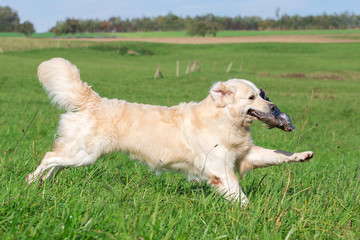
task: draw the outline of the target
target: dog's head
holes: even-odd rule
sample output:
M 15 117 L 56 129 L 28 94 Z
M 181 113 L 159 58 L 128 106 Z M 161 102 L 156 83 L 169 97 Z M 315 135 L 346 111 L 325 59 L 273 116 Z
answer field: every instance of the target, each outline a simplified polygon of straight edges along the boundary
M 210 91 L 210 94 L 216 107 L 225 109 L 225 114 L 228 114 L 234 123 L 239 123 L 244 126 L 250 126 L 253 120 L 256 120 L 264 122 L 268 128 L 276 127 L 286 131 L 294 131 L 295 127 L 292 126 L 289 116 L 278 109 L 276 105 L 272 103 L 266 95 L 265 91 L 256 87 L 252 82 L 246 80 L 232 79 L 225 82 L 218 82 L 214 84 Z

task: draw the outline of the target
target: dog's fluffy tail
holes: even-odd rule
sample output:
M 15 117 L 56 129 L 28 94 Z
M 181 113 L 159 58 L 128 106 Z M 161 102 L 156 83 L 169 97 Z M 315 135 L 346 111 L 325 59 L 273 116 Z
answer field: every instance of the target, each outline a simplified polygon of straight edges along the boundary
M 38 68 L 38 77 L 45 89 L 49 93 L 49 97 L 52 98 L 52 103 L 56 103 L 62 108 L 68 111 L 78 111 L 86 109 L 90 105 L 94 104 L 100 100 L 100 96 L 95 92 L 85 83 L 81 81 L 79 71 L 75 65 L 73 65 L 68 61 L 62 58 L 54 58 L 40 64 Z

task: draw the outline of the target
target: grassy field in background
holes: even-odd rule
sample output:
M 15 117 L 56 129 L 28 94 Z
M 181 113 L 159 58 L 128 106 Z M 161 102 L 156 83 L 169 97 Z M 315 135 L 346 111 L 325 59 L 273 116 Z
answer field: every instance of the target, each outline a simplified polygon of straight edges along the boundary
M 124 38 L 178 38 L 189 37 L 185 31 L 170 31 L 166 32 L 138 32 L 116 33 L 89 33 L 65 34 L 58 37 L 53 33 L 34 33 L 30 38 L 26 38 L 23 33 L 14 33 L 0 32 L 0 52 L 17 51 L 29 51 L 38 49 L 61 48 L 74 48 L 85 47 L 102 44 L 84 40 L 87 38 L 89 39 L 99 38 L 97 39 L 115 38 L 119 37 Z M 219 37 L 246 37 L 285 35 L 316 35 L 333 38 L 346 39 L 360 40 L 360 29 L 346 29 L 344 30 L 311 30 L 277 31 L 221 31 L 216 35 Z M 85 38 L 81 41 L 73 40 L 77 38 Z M 207 38 L 211 38 L 214 36 L 207 36 Z
M 36 50 L 40 49 L 41 50 L 53 48 L 80 48 L 84 47 L 85 48 L 89 46 L 103 43 L 97 43 L 89 41 L 76 40 L 60 38 L 36 38 L 14 37 L 0 37 L 0 52 L 14 52 L 20 52 Z
M 110 43 L 69 49 L 58 48 L 5 52 L 0 57 L 0 239 L 73 239 L 77 238 L 96 239 L 316 239 L 358 239 L 360 232 L 360 136 L 360 66 L 360 43 L 320 44 L 260 43 L 256 44 L 180 45 L 145 43 Z M 61 111 L 51 104 L 36 76 L 37 65 L 53 57 L 64 57 L 79 67 L 83 81 L 88 82 L 102 97 L 125 99 L 129 101 L 170 106 L 180 102 L 199 101 L 205 98 L 212 83 L 237 77 L 248 79 L 267 91 L 268 96 L 280 109 L 290 115 L 297 131 L 289 134 L 276 129 L 269 130 L 256 123 L 252 126 L 253 140 L 259 146 L 290 151 L 313 150 L 315 157 L 309 162 L 255 170 L 246 174 L 240 183 L 250 200 L 252 205 L 242 210 L 238 204 L 232 204 L 216 195 L 203 183 L 188 182 L 184 176 L 174 173 L 166 173 L 159 176 L 149 171 L 147 167 L 131 160 L 126 154 L 115 153 L 104 156 L 94 165 L 83 168 L 68 168 L 53 181 L 47 182 L 40 188 L 35 184 L 27 187 L 24 179 L 40 162 L 45 153 L 51 149 Z M 186 65 L 194 60 L 201 61 L 201 71 L 185 75 Z M 131 57 L 120 53 L 124 48 L 142 53 L 153 52 Z M 164 77 L 156 80 L 152 79 L 159 63 Z M 180 63 L 180 77 L 176 78 L 175 69 L 177 59 Z M 230 73 L 224 73 L 231 61 L 233 65 Z M 36 113 L 33 123 L 27 128 Z
M 360 33 L 360 29 L 345 29 L 341 30 L 268 30 L 250 31 L 246 30 L 238 31 L 219 31 L 217 34 L 218 37 L 230 37 L 253 36 L 262 36 L 285 35 L 329 35 L 348 38 L 347 34 L 354 37 L 355 36 L 358 40 Z M 158 38 L 169 37 L 189 37 L 185 31 L 160 31 L 156 32 L 136 32 L 114 33 L 78 33 L 73 36 L 72 34 L 66 34 L 59 36 L 62 38 L 70 38 L 74 37 L 79 38 L 97 38 L 101 37 L 105 38 L 124 37 Z M 48 32 L 50 33 L 34 33 L 31 38 L 54 38 L 56 34 Z M 24 37 L 24 34 L 18 33 L 0 33 L 0 37 Z M 207 37 L 213 37 L 210 35 Z

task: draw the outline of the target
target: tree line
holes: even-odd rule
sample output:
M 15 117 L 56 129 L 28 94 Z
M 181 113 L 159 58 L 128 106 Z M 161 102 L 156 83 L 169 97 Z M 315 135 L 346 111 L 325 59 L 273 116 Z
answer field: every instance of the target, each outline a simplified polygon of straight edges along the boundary
M 283 15 L 276 14 L 276 18 L 268 18 L 264 19 L 257 16 L 244 16 L 228 17 L 216 16 L 212 14 L 208 14 L 200 16 L 190 17 L 181 17 L 171 13 L 164 16 L 135 18 L 131 19 L 122 19 L 119 17 L 112 17 L 107 20 L 91 19 L 77 19 L 69 18 L 64 21 L 58 21 L 54 27 L 49 30 L 59 35 L 65 33 L 88 32 L 134 32 L 141 31 L 145 32 L 152 31 L 187 31 L 189 35 L 197 35 L 204 36 L 210 34 L 216 37 L 216 33 L 221 30 L 312 30 L 335 29 L 347 29 L 360 27 L 360 16 L 353 13 L 345 12 L 340 14 L 334 14 L 330 15 L 325 13 L 317 16 Z
M 18 15 L 17 11 L 12 10 L 10 7 L 6 6 L 4 7 L 0 6 L 0 32 L 19 32 L 23 33 L 28 37 L 35 32 L 34 25 L 29 21 L 25 21 L 22 23 L 20 23 L 20 19 Z
M 239 16 L 231 17 L 217 16 L 210 14 L 192 17 L 188 16 L 184 17 L 178 16 L 170 12 L 166 16 L 146 17 L 127 19 L 123 19 L 120 17 L 111 17 L 107 20 L 91 19 L 80 19 L 68 18 L 64 21 L 58 21 L 49 31 L 59 35 L 69 33 L 88 32 L 92 33 L 105 32 L 134 32 L 141 31 L 145 32 L 152 31 L 186 31 L 190 35 L 196 35 L 203 36 L 211 34 L 216 37 L 216 33 L 221 30 L 311 30 L 334 29 L 339 29 L 360 28 L 360 16 L 353 13 L 346 12 L 339 14 L 326 14 L 311 16 L 290 15 L 286 14 L 280 15 L 280 10 L 278 7 L 275 12 L 275 17 L 266 19 L 256 16 Z M 33 24 L 28 21 L 21 23 L 17 12 L 8 7 L 0 7 L 0 32 L 23 32 L 26 36 L 30 36 L 35 30 Z

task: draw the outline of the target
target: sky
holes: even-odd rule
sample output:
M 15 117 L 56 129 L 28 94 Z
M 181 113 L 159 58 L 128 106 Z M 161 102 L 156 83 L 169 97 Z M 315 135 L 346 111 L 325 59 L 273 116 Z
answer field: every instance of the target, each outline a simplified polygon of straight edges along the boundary
M 21 23 L 28 20 L 34 24 L 36 32 L 45 32 L 49 31 L 51 27 L 55 26 L 57 21 L 63 21 L 67 18 L 86 19 L 94 19 L 107 20 L 111 17 L 120 17 L 124 19 L 139 17 L 153 17 L 161 15 L 165 15 L 170 12 L 182 17 L 201 15 L 212 13 L 217 16 L 259 16 L 263 18 L 275 18 L 275 12 L 278 7 L 280 10 L 280 15 L 285 14 L 293 15 L 298 14 L 302 16 L 341 13 L 346 11 L 360 15 L 360 0 L 255 0 L 0 0 L 0 7 L 8 6 L 18 13 Z

